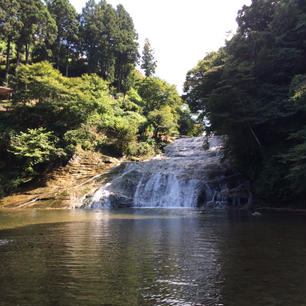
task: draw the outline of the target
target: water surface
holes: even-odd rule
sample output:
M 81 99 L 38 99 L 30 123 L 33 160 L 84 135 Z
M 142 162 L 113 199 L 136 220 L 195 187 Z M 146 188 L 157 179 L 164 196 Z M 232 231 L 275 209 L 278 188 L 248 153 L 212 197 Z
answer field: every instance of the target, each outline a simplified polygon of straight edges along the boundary
M 265 214 L 259 218 L 235 213 L 204 213 L 198 210 L 179 210 L 129 209 L 131 210 L 65 211 L 39 211 L 35 210 L 19 211 L 0 210 L 0 306 L 98 306 L 135 306 L 171 305 L 180 306 L 218 306 L 305 306 L 305 216 Z

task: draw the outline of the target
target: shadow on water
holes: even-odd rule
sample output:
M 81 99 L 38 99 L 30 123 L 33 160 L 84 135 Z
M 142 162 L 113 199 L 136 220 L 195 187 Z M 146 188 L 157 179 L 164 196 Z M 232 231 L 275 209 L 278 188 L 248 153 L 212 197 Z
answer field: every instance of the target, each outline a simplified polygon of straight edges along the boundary
M 206 213 L 196 210 L 175 210 L 131 209 L 127 210 L 78 212 L 57 211 L 15 212 L 17 221 L 23 218 L 25 227 L 13 228 L 14 216 L 0 211 L 1 225 L 10 219 L 11 229 L 0 230 L 0 272 L 1 306 L 55 305 L 66 306 L 74 305 L 83 306 L 109 305 L 118 306 L 149 306 L 162 305 L 189 306 L 204 305 L 244 306 L 248 305 L 295 306 L 305 305 L 305 216 L 265 215 L 259 218 L 243 214 L 221 212 L 217 213 Z

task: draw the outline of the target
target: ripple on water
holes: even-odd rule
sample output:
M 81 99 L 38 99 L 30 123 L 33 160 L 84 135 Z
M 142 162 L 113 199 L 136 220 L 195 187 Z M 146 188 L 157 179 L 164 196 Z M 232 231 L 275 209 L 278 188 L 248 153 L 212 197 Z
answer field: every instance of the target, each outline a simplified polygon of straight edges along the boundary
M 125 215 L 122 211 L 78 212 L 37 212 L 34 216 L 28 213 L 33 225 L 0 231 L 0 306 L 55 306 L 96 306 L 100 305 L 127 306 L 242 306 L 248 305 L 257 306 L 269 305 L 270 306 L 305 305 L 305 219 L 266 215 L 261 218 L 247 220 L 239 214 L 234 218 L 225 214 L 204 214 L 198 211 L 156 210 L 128 210 Z M 55 214 L 64 222 L 53 223 Z M 37 224 L 36 218 L 45 224 Z M 49 224 L 47 214 L 51 219 Z
M 0 239 L 0 246 L 2 246 L 8 244 L 12 242 L 12 240 L 4 239 Z

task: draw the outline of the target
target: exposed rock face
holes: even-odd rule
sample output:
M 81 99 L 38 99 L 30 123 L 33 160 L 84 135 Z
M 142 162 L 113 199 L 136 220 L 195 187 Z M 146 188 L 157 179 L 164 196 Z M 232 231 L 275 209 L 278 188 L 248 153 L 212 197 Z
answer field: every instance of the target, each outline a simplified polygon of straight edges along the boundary
M 203 137 L 187 138 L 178 139 L 166 147 L 164 154 L 143 162 L 131 162 L 122 164 L 111 171 L 109 180 L 98 189 L 86 206 L 90 208 L 113 207 L 196 207 L 222 208 L 230 206 L 241 207 L 249 203 L 251 198 L 247 182 L 238 174 L 233 173 L 229 165 L 221 162 L 222 137 L 209 137 L 209 149 L 203 150 Z
M 84 151 L 79 148 L 77 152 L 66 165 L 58 168 L 50 173 L 48 173 L 42 182 L 35 185 L 16 194 L 0 199 L 0 208 L 7 208 L 72 208 L 79 204 L 77 200 L 91 189 L 101 184 L 100 177 L 112 167 L 120 162 L 114 158 L 89 151 Z

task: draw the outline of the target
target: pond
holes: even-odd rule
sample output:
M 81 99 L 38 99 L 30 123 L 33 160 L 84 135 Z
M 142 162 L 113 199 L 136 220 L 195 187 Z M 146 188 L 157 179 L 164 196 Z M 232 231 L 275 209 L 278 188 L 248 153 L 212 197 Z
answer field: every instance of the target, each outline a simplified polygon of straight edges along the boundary
M 129 209 L 125 210 L 0 210 L 0 306 L 137 306 L 169 305 L 178 306 L 305 306 L 305 217 L 301 215 L 275 214 L 266 214 L 256 217 L 244 213 L 225 211 L 205 212 L 193 209 Z

